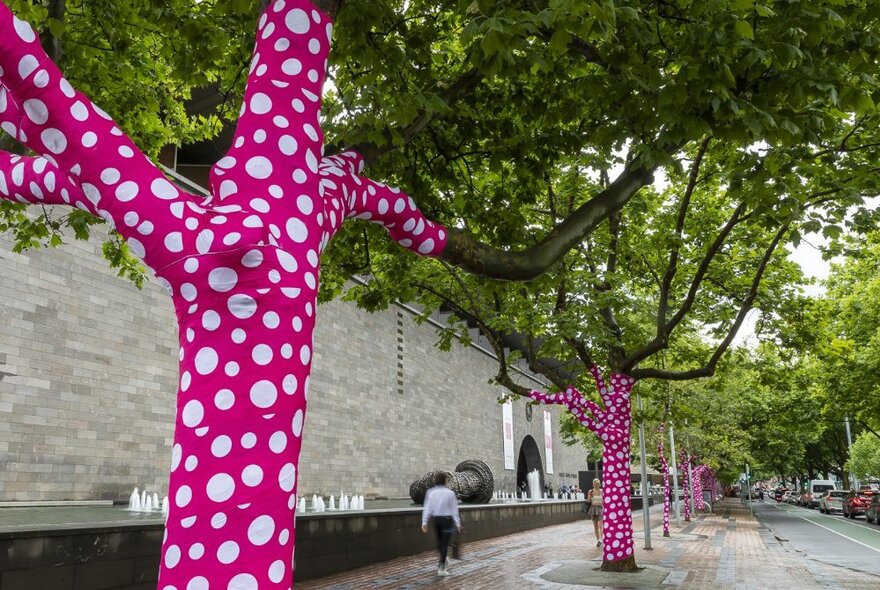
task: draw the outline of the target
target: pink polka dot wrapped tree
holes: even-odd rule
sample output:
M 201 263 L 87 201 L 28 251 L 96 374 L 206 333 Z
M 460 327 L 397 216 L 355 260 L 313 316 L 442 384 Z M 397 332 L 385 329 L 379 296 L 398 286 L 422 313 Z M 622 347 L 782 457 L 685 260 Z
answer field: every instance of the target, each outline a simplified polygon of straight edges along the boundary
M 635 381 L 632 377 L 622 374 L 611 374 L 608 384 L 597 366 L 593 365 L 591 371 L 598 391 L 603 402 L 601 406 L 585 397 L 575 387 L 568 387 L 564 392 L 548 394 L 533 390 L 528 393 L 529 398 L 543 404 L 554 404 L 566 406 L 577 420 L 600 438 L 603 444 L 602 462 L 603 516 L 603 558 L 606 564 L 631 562 L 634 552 L 631 502 L 630 495 L 631 491 L 630 452 L 632 415 L 631 392 Z
M 0 195 L 19 202 L 74 206 L 106 219 L 125 239 L 130 249 L 149 266 L 171 294 L 179 324 L 180 376 L 169 493 L 170 507 L 162 551 L 159 587 L 168 590 L 291 588 L 298 462 L 308 394 L 321 253 L 346 218 L 359 217 L 383 224 L 400 245 L 422 255 L 435 256 L 445 248 L 446 229 L 424 218 L 408 195 L 362 176 L 363 158 L 352 151 L 324 158 L 319 112 L 332 28 L 331 19 L 306 0 L 275 0 L 261 17 L 243 105 L 231 150 L 211 169 L 209 198 L 195 197 L 172 184 L 101 109 L 72 87 L 46 55 L 34 30 L 0 3 L 0 120 L 4 130 L 38 154 L 38 158 L 0 154 Z
M 688 453 L 683 448 L 680 453 L 680 464 L 682 471 L 683 514 L 685 522 L 691 522 L 691 512 L 690 508 L 691 502 L 691 481 L 690 474 L 691 470 L 688 468 L 690 460 Z

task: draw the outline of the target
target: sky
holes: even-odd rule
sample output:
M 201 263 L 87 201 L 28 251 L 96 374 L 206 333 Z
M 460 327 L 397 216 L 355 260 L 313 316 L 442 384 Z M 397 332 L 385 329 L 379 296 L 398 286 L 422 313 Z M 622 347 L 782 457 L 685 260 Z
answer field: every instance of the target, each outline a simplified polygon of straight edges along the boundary
M 829 276 L 831 263 L 822 259 L 821 253 L 818 248 L 823 242 L 822 237 L 817 234 L 808 234 L 796 249 L 788 245 L 789 259 L 799 264 L 805 276 L 814 279 L 814 283 L 804 287 L 804 293 L 815 298 L 824 294 L 824 288 L 820 282 Z M 733 342 L 733 346 L 754 346 L 758 344 L 754 332 L 756 323 L 760 315 L 758 311 L 752 310 L 748 315 L 746 320 Z

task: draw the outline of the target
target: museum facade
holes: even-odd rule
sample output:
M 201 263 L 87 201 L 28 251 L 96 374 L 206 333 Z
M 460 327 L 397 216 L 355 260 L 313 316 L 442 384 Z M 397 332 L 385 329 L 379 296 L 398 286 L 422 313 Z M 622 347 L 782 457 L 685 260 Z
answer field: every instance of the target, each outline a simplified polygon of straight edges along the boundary
M 114 273 L 100 254 L 100 240 L 70 242 L 59 248 L 13 253 L 11 237 L 0 235 L 0 462 L 0 502 L 126 499 L 134 486 L 164 495 L 167 491 L 178 376 L 177 327 L 170 299 L 158 283 L 150 282 L 140 290 Z M 311 383 L 299 473 L 299 495 L 353 493 L 371 497 L 406 497 L 410 483 L 432 469 L 453 469 L 462 459 L 482 459 L 493 469 L 497 489 L 513 492 L 529 470 L 538 469 L 553 489 L 578 482 L 578 472 L 588 468 L 584 448 L 563 446 L 559 431 L 560 408 L 528 407 L 523 399 L 500 405 L 497 399 L 504 389 L 488 383 L 498 363 L 492 354 L 478 343 L 444 352 L 436 348 L 438 321 L 415 324 L 413 309 L 399 304 L 371 315 L 348 302 L 334 301 L 318 307 Z M 544 383 L 521 371 L 517 377 L 526 385 L 544 390 Z

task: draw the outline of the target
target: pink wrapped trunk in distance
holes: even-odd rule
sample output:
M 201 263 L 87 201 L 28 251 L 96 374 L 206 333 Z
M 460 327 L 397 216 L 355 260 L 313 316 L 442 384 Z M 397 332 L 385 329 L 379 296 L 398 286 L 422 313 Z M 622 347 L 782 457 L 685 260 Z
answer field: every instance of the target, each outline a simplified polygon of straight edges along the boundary
M 332 29 L 331 19 L 305 0 L 275 0 L 261 17 L 241 115 L 229 153 L 212 168 L 209 198 L 186 194 L 170 182 L 102 110 L 73 88 L 44 53 L 33 30 L 0 2 L 0 125 L 41 156 L 32 158 L 0 154 L 0 197 L 22 202 L 72 205 L 103 217 L 123 235 L 132 251 L 151 267 L 172 296 L 179 324 L 180 375 L 169 493 L 170 507 L 162 553 L 159 588 L 166 590 L 287 590 L 292 584 L 297 468 L 306 414 L 321 253 L 346 218 L 356 217 L 382 223 L 397 242 L 420 255 L 437 256 L 446 245 L 446 230 L 424 218 L 408 195 L 362 176 L 363 159 L 353 151 L 324 158 L 319 113 Z

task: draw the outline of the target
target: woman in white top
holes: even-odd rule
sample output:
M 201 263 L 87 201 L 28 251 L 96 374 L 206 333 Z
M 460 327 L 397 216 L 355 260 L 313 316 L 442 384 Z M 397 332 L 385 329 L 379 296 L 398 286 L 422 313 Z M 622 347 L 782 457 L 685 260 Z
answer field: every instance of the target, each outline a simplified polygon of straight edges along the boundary
M 593 487 L 588 493 L 587 502 L 589 505 L 588 514 L 592 520 L 594 527 L 594 532 L 597 540 L 596 547 L 602 546 L 603 523 L 602 506 L 602 496 L 601 481 L 597 478 L 593 480 Z

